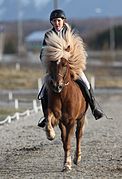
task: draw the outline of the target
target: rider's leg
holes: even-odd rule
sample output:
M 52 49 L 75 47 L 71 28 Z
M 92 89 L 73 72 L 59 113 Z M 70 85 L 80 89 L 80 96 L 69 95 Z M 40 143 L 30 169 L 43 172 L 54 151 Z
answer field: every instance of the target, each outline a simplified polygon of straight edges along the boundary
M 95 99 L 92 88 L 87 79 L 84 73 L 82 72 L 79 79 L 76 80 L 76 81 L 84 92 L 84 95 L 90 106 L 92 113 L 94 116 L 96 120 L 102 117 L 103 117 L 103 113 L 99 110 L 97 108 L 95 103 Z
M 42 91 L 40 100 L 41 100 L 43 115 L 44 113 L 44 118 L 41 118 L 38 123 L 38 126 L 43 128 L 44 127 L 45 127 L 47 116 L 47 111 L 48 103 L 48 99 L 47 90 L 45 86 L 41 87 L 43 88 Z

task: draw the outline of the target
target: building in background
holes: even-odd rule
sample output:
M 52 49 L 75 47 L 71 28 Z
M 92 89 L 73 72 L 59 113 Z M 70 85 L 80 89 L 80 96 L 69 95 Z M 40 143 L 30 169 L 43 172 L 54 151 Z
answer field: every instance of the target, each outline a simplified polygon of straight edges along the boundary
M 37 31 L 33 32 L 26 37 L 25 39 L 25 43 L 27 50 L 27 51 L 31 51 L 36 52 L 40 51 L 44 37 L 46 31 Z

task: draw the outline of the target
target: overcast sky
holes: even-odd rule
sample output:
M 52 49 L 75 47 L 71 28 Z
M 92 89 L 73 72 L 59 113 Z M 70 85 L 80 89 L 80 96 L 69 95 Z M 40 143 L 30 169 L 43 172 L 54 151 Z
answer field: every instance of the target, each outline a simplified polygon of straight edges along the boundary
M 63 9 L 68 17 L 69 18 L 87 18 L 97 16 L 101 17 L 110 16 L 122 16 L 122 0 L 58 0 L 58 8 L 59 8 Z M 11 18 L 15 18 L 17 17 L 18 7 L 20 8 L 24 18 L 28 17 L 33 18 L 39 18 L 48 19 L 49 15 L 53 8 L 53 0 L 0 0 L 0 19 L 4 18 L 3 19 L 8 17 L 8 20 L 11 16 Z

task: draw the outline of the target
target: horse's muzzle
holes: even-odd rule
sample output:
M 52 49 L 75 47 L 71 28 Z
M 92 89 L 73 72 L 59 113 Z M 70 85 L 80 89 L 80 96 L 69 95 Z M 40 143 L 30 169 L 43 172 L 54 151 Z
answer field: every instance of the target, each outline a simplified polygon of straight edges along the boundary
M 61 92 L 63 88 L 63 84 L 61 83 L 57 83 L 52 80 L 51 81 L 52 90 L 56 93 L 60 93 Z
M 57 93 L 60 93 L 62 91 L 63 87 L 62 85 L 58 85 L 54 87 L 54 91 Z

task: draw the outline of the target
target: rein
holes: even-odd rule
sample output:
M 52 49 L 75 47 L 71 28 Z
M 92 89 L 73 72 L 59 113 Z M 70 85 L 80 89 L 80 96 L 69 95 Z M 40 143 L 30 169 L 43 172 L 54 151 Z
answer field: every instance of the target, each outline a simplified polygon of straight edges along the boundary
M 64 82 L 64 86 L 65 86 L 69 85 L 69 81 L 65 83 Z M 63 75 L 59 73 L 58 75 L 64 78 L 64 76 Z
M 64 76 L 62 74 L 58 73 L 58 75 L 62 77 L 64 80 L 65 82 L 65 78 L 66 79 L 69 68 L 69 67 L 68 63 L 67 65 L 66 68 L 67 66 Z M 68 84 L 69 86 L 69 81 L 65 83 L 64 83 L 63 87 L 67 86 Z
M 61 64 L 56 62 L 56 64 L 53 64 L 57 66 L 53 66 L 55 67 L 54 70 L 52 66 L 52 70 L 51 71 L 53 75 L 50 74 L 50 80 L 48 80 L 52 83 L 51 87 L 54 92 L 59 93 L 61 92 L 64 87 L 69 85 L 70 81 L 70 71 L 69 67 L 68 62 L 64 61 L 66 62 L 62 62 L 61 60 Z M 57 68 L 57 70 L 55 69 Z M 55 71 L 56 70 L 56 73 Z

